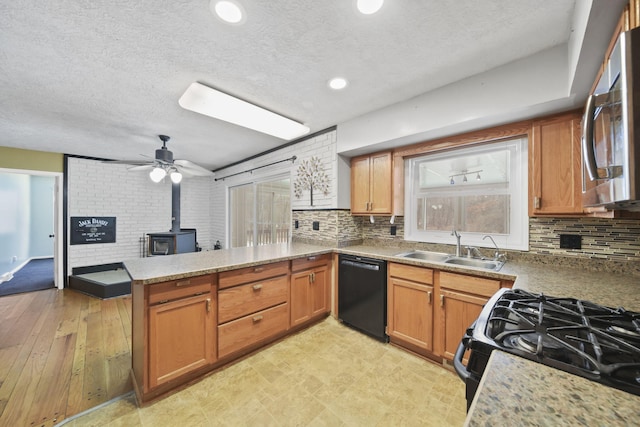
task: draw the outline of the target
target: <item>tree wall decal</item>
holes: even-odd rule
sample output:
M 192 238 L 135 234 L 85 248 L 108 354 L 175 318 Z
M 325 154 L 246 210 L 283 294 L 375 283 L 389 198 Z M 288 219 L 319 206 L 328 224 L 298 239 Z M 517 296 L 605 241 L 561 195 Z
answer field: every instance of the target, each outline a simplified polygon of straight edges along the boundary
M 313 193 L 314 189 L 320 191 L 325 195 L 329 195 L 329 179 L 325 172 L 322 164 L 320 160 L 317 156 L 314 156 L 309 159 L 302 161 L 297 171 L 297 177 L 294 183 L 294 194 L 297 198 L 301 198 L 304 190 L 310 190 L 310 205 L 313 206 Z

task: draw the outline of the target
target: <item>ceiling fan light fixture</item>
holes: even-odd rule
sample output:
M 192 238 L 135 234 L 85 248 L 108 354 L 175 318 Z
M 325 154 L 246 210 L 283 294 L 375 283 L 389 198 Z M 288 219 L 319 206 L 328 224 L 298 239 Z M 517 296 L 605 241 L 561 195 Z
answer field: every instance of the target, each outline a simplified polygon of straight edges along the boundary
M 264 133 L 286 140 L 291 140 L 309 133 L 310 128 L 300 123 L 245 101 L 196 82 L 193 82 L 179 99 L 179 105 L 185 109 L 247 128 Z
M 223 0 L 210 0 L 210 9 L 213 14 L 224 22 L 231 24 L 239 25 L 244 23 L 246 19 L 246 15 L 241 5 L 235 1 Z
M 149 175 L 152 181 L 156 183 L 159 183 L 166 175 L 166 171 L 162 168 L 158 167 L 154 167 L 156 168 L 152 169 Z
M 172 171 L 171 173 L 170 171 L 170 178 L 173 183 L 178 184 L 182 181 L 183 176 L 180 172 L 176 171 Z
M 376 13 L 383 6 L 384 0 L 356 0 L 356 5 L 359 12 L 366 15 L 370 15 Z

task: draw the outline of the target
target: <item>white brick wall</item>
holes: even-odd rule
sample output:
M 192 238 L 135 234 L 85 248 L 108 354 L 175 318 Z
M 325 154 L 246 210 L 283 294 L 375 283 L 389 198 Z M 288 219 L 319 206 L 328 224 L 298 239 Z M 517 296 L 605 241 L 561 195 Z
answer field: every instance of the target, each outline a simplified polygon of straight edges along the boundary
M 244 173 L 224 180 L 214 182 L 211 213 L 212 225 L 212 241 L 219 240 L 226 246 L 227 229 L 226 224 L 227 200 L 228 188 L 283 174 L 289 175 L 291 180 L 292 194 L 291 192 L 292 209 L 296 210 L 305 209 L 332 209 L 338 207 L 338 193 L 345 190 L 339 188 L 337 179 L 338 171 L 336 131 L 332 130 L 323 134 L 245 162 L 216 172 L 216 178 L 219 178 L 292 157 L 297 156 L 295 163 L 285 162 L 257 170 L 250 173 Z M 310 207 L 310 196 L 308 190 L 304 191 L 303 196 L 298 200 L 293 194 L 293 184 L 297 176 L 297 170 L 301 162 L 314 156 L 319 157 L 329 179 L 330 190 L 328 196 L 318 192 L 314 192 L 314 206 Z
M 116 216 L 116 243 L 69 245 L 68 262 L 69 274 L 73 267 L 117 262 L 142 256 L 140 239 L 147 233 L 169 231 L 171 227 L 171 184 L 170 180 L 157 184 L 153 183 L 145 172 L 129 172 L 126 165 L 110 164 L 97 161 L 70 157 L 68 161 L 68 216 Z M 213 178 L 185 178 L 181 184 L 181 228 L 196 228 L 199 243 L 204 249 L 212 248 L 210 215 Z

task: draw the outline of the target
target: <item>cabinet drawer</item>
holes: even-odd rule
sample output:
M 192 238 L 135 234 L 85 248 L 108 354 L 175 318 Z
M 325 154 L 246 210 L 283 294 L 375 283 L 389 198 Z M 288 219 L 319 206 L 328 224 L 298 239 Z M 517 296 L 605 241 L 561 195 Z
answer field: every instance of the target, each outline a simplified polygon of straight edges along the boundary
M 320 265 L 324 265 L 331 260 L 331 254 L 324 254 L 322 255 L 314 255 L 296 259 L 292 260 L 292 271 L 298 271 L 315 267 Z
M 285 303 L 275 307 L 267 309 L 239 319 L 218 326 L 218 340 L 219 338 L 218 355 L 221 358 L 259 342 L 264 339 L 271 337 L 288 329 L 289 313 L 289 305 Z
M 289 272 L 289 261 L 283 261 L 281 262 L 266 264 L 238 269 L 219 273 L 219 288 L 222 289 L 238 285 L 266 279 L 269 278 L 286 274 Z
M 481 295 L 489 297 L 493 295 L 496 291 L 500 289 L 500 281 L 498 280 L 484 278 L 450 273 L 442 271 L 440 274 L 440 287 L 448 289 L 472 294 Z
M 390 276 L 427 284 L 433 284 L 433 270 L 428 268 L 417 267 L 403 264 L 393 263 L 389 263 L 389 272 Z
M 255 312 L 270 307 L 286 302 L 288 298 L 288 276 L 280 276 L 278 277 L 229 288 L 219 291 L 218 296 L 218 321 L 220 324 Z
M 210 292 L 212 287 L 215 282 L 215 275 L 204 275 L 178 280 L 149 285 L 149 304 L 151 305 L 163 301 L 168 301 L 186 297 Z

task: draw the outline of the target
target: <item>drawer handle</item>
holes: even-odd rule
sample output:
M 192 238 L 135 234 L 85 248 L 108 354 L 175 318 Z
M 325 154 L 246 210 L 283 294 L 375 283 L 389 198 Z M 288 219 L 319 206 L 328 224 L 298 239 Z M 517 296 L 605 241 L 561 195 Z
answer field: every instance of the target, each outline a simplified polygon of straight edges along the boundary
M 258 273 L 264 271 L 264 267 L 256 267 L 253 269 L 254 273 Z
M 211 311 L 211 300 L 212 299 L 208 298 L 206 300 L 206 307 L 207 313 L 210 313 Z
M 176 282 L 175 286 L 177 287 L 186 286 L 190 285 L 190 280 L 184 280 L 186 281 L 182 281 Z
M 444 305 L 444 295 L 440 294 L 440 306 L 443 307 Z
M 254 323 L 261 322 L 259 321 L 263 320 L 263 315 L 256 315 L 258 316 L 254 316 L 252 319 Z
M 431 305 L 432 301 L 432 292 L 430 291 L 427 292 L 428 298 L 428 304 Z
M 306 260 L 311 261 L 315 261 L 317 258 L 317 256 L 310 256 L 306 258 L 308 259 Z
M 252 287 L 254 291 L 258 291 L 262 289 L 263 285 L 261 284 L 256 284 L 252 286 Z

